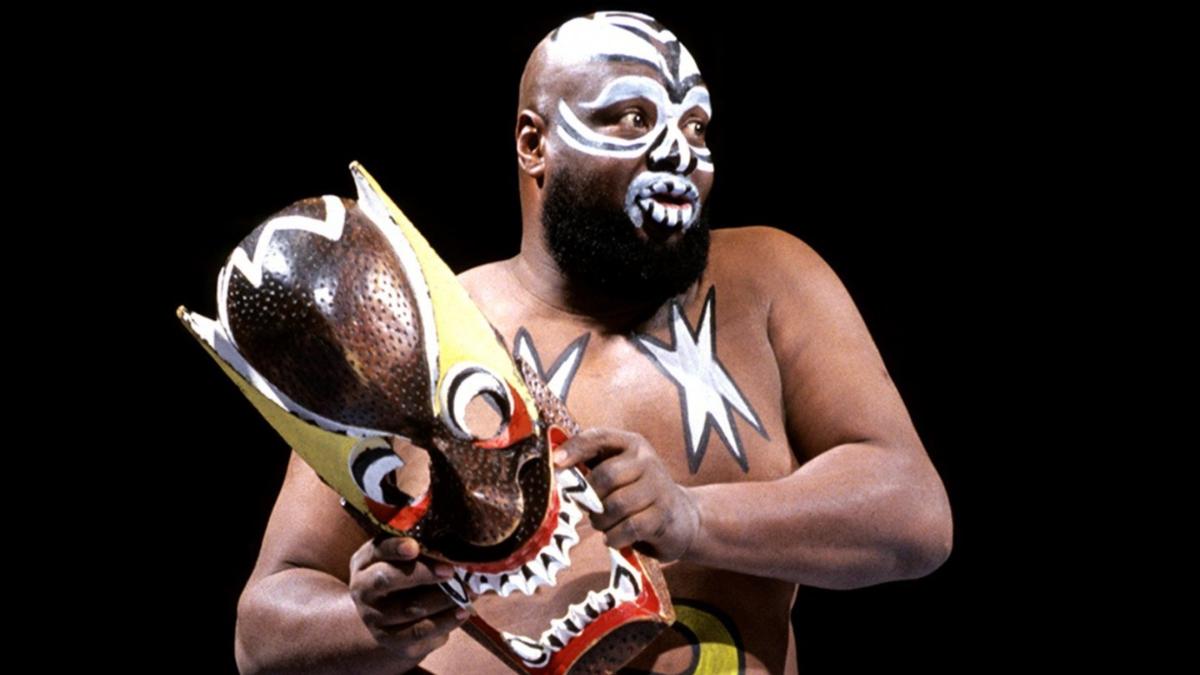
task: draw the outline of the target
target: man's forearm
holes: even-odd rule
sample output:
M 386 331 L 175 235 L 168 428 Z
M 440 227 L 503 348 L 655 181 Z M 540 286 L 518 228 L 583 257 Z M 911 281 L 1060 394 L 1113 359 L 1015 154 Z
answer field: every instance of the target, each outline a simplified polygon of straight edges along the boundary
M 264 577 L 249 587 L 239 602 L 235 651 L 239 669 L 244 673 L 354 673 L 394 675 L 405 672 L 416 665 L 381 647 L 372 637 L 359 616 L 345 584 L 332 576 L 314 569 L 294 568 Z
M 688 488 L 700 509 L 700 528 L 684 559 L 699 564 L 791 581 L 817 587 L 845 589 L 922 576 L 939 567 L 949 554 L 952 532 L 949 508 L 940 479 L 928 464 L 910 460 L 899 453 L 870 444 L 855 443 L 836 446 L 809 461 L 792 475 L 770 482 L 713 484 Z

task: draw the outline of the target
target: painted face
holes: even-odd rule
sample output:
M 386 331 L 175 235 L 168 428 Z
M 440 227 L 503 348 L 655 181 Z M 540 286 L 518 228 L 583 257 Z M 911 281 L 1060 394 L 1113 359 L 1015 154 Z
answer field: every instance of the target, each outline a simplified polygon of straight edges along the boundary
M 426 556 L 453 563 L 456 576 L 440 586 L 458 604 L 472 608 L 472 596 L 493 593 L 506 598 L 518 590 L 540 611 L 536 591 L 568 573 L 584 510 L 600 511 L 602 505 L 580 469 L 553 470 L 549 453 L 579 428 L 527 358 L 513 356 L 442 260 L 360 165 L 352 164 L 358 202 L 331 196 L 298 202 L 257 227 L 233 252 L 218 278 L 218 321 L 178 308 L 179 318 L 275 429 L 362 520 L 381 532 L 415 537 Z M 669 597 L 654 562 L 627 548 L 607 555 L 608 583 L 571 606 L 566 617 L 547 617 L 548 631 L 532 637 L 502 632 L 476 614 L 471 624 L 519 667 L 535 672 L 563 672 L 580 659 L 595 661 L 603 669 L 621 666 L 673 618 Z
M 641 228 L 651 223 L 661 228 L 685 230 L 694 224 L 712 183 L 713 161 L 705 142 L 705 131 L 713 115 L 709 95 L 693 58 L 672 33 L 646 15 L 617 12 L 599 12 L 589 17 L 568 21 L 550 38 L 556 54 L 589 76 L 577 91 L 557 101 L 555 135 L 573 150 L 600 159 L 629 161 L 633 176 L 624 183 L 624 208 L 634 226 Z

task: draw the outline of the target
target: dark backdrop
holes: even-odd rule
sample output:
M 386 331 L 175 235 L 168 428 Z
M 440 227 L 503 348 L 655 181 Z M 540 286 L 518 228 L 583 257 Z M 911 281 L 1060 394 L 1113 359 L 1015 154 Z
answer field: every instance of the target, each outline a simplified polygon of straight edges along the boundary
M 1025 211 L 1030 195 L 1045 189 L 1022 160 L 1046 81 L 1023 77 L 1036 69 L 1006 29 L 969 16 L 950 31 L 936 17 L 733 14 L 693 6 L 649 9 L 678 34 L 696 57 L 714 98 L 710 141 L 717 169 L 711 208 L 716 226 L 771 224 L 802 237 L 829 261 L 856 300 L 952 499 L 956 546 L 948 563 L 929 578 L 852 591 L 801 589 L 793 617 L 802 671 L 843 672 L 888 665 L 940 673 L 961 667 L 953 654 L 965 648 L 986 662 L 1019 656 L 1036 635 L 997 620 L 999 609 L 1019 604 L 1003 562 L 1014 550 L 998 525 L 1011 515 L 999 498 L 998 473 L 1017 450 L 1011 423 L 1024 415 L 1009 388 L 1025 273 L 1039 263 L 1041 232 Z M 516 253 L 520 230 L 513 142 L 517 82 L 528 51 L 554 25 L 588 7 L 562 5 L 563 9 L 501 15 L 448 7 L 435 17 L 301 15 L 273 27 L 241 30 L 233 20 L 196 17 L 188 31 L 152 30 L 116 50 L 104 94 L 131 102 L 103 143 L 129 167 L 126 184 L 137 196 L 126 255 L 150 266 L 155 282 L 140 284 L 139 319 L 150 324 L 139 340 L 146 435 L 124 488 L 111 496 L 135 525 L 130 538 L 107 541 L 136 574 L 112 585 L 114 603 L 137 602 L 148 624 L 135 659 L 179 658 L 205 672 L 231 672 L 235 602 L 250 569 L 289 451 L 178 324 L 173 313 L 179 303 L 213 317 L 216 273 L 236 243 L 266 216 L 299 198 L 327 194 L 354 195 L 346 164 L 362 160 L 455 271 Z

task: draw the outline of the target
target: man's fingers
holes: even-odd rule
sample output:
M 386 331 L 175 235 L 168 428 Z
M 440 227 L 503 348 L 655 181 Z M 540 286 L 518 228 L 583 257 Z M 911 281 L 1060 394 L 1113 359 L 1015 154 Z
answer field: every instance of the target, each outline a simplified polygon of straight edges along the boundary
M 420 552 L 420 547 L 417 541 L 410 537 L 398 537 L 375 538 L 366 542 L 356 551 L 351 560 L 351 570 L 364 570 L 371 565 L 381 561 L 405 562 L 416 559 Z
M 589 428 L 564 442 L 555 453 L 554 460 L 558 467 L 563 468 L 586 462 L 590 466 L 607 456 L 621 452 L 632 444 L 632 434 L 614 429 L 598 428 Z
M 433 586 L 407 589 L 379 599 L 374 603 L 359 609 L 363 619 L 368 624 L 383 628 L 406 625 L 445 611 L 458 606 L 440 589 Z
M 656 508 L 637 513 L 625 519 L 611 528 L 604 534 L 606 546 L 619 549 L 639 541 L 646 541 L 653 542 L 665 534 L 665 522 L 660 511 Z
M 648 481 L 635 481 L 612 491 L 603 500 L 604 512 L 597 514 L 591 514 L 591 520 L 594 528 L 601 531 L 606 531 L 616 524 L 628 517 L 650 507 L 658 497 L 658 489 Z
M 605 461 L 588 473 L 588 481 L 597 495 L 602 501 L 606 500 L 611 493 L 638 480 L 642 476 L 646 465 L 631 456 L 618 456 Z
M 381 642 L 389 642 L 406 658 L 419 660 L 432 651 L 445 644 L 451 631 L 462 624 L 470 616 L 467 612 L 458 608 L 451 608 L 417 621 L 380 627 L 378 629 L 382 636 Z
M 388 561 L 381 561 L 373 564 L 355 575 L 352 581 L 352 592 L 356 592 L 363 603 L 372 605 L 393 592 L 418 586 L 435 584 L 449 578 L 454 573 L 449 565 L 439 564 L 432 568 L 424 562 L 412 562 L 396 563 Z

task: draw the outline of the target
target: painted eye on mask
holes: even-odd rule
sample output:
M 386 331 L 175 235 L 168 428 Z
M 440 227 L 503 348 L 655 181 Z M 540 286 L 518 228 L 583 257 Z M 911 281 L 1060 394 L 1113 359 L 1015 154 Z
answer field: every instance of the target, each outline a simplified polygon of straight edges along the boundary
M 442 408 L 446 413 L 446 420 L 452 433 L 465 440 L 484 442 L 494 438 L 503 432 L 512 420 L 513 400 L 505 382 L 483 366 L 467 363 L 459 363 L 444 379 L 441 393 Z
M 365 439 L 350 455 L 349 468 L 355 483 L 365 496 L 376 502 L 395 507 L 406 507 L 412 500 L 412 496 L 401 490 L 397 484 L 397 473 L 404 468 L 405 463 L 392 449 L 386 440 L 378 438 Z

